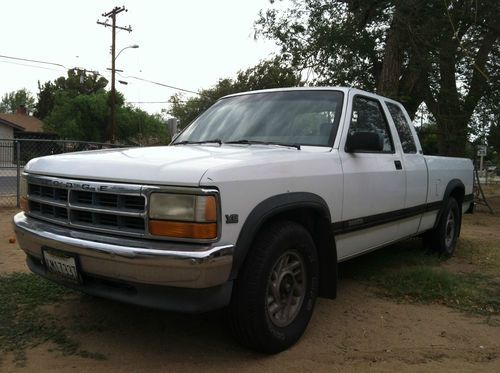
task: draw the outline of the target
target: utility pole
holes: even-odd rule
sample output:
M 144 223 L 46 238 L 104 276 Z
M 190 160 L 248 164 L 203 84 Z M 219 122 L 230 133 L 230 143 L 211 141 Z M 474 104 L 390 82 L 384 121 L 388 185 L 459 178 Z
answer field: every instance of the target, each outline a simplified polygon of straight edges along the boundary
M 106 27 L 111 27 L 112 31 L 111 59 L 111 105 L 110 128 L 110 138 L 112 143 L 115 143 L 116 139 L 116 101 L 115 78 L 115 73 L 116 71 L 115 66 L 116 38 L 116 29 L 118 29 L 130 32 L 133 30 L 130 25 L 126 27 L 121 27 L 116 25 L 116 16 L 123 11 L 127 12 L 128 10 L 124 6 L 120 7 L 115 7 L 110 11 L 101 15 L 112 20 L 110 25 L 107 20 L 103 22 L 98 20 L 97 23 Z

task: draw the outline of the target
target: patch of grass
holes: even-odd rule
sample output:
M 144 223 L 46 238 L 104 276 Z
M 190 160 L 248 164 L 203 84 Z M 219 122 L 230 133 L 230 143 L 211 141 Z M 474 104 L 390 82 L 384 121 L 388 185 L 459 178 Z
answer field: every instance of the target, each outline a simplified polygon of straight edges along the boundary
M 46 342 L 52 342 L 56 346 L 56 350 L 65 355 L 76 355 L 101 359 L 105 356 L 101 354 L 81 350 L 78 342 L 66 335 L 65 328 L 53 316 L 42 310 L 41 306 L 62 301 L 71 291 L 43 279 L 33 274 L 15 273 L 5 276 L 0 276 L 0 353 L 12 352 L 17 365 L 22 366 L 26 363 L 26 350 Z
M 384 287 L 384 293 L 397 298 L 405 298 L 423 302 L 430 302 L 439 299 L 451 299 L 455 300 L 463 297 L 469 289 L 460 286 L 460 280 L 456 275 L 440 269 L 436 269 L 428 267 L 419 267 L 410 267 L 388 273 L 380 279 L 383 283 Z
M 488 315 L 500 315 L 500 284 L 489 277 L 476 273 L 453 273 L 443 269 L 417 266 L 418 267 L 410 267 L 391 272 L 379 279 L 383 289 L 380 294 L 400 300 L 423 303 L 438 303 L 469 312 Z
M 486 315 L 500 315 L 500 248 L 479 246 L 471 240 L 461 240 L 454 260 L 464 262 L 473 267 L 474 271 L 468 272 L 453 271 L 446 263 L 445 259 L 423 249 L 421 241 L 417 239 L 412 239 L 374 252 L 342 264 L 340 268 L 341 276 L 369 282 L 377 287 L 376 293 L 401 302 L 424 303 L 434 303 L 446 305 L 463 311 Z
M 486 273 L 492 276 L 500 276 L 500 246 L 489 246 L 479 245 L 468 239 L 461 239 L 455 255 L 458 258 L 467 260 L 472 264 L 478 266 L 482 273 Z

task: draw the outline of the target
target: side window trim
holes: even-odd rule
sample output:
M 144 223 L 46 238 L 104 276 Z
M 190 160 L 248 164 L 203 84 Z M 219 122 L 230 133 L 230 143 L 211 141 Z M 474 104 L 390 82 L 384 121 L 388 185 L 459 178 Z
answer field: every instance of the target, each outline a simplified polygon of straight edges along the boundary
M 353 95 L 351 102 L 351 109 L 349 115 L 346 139 L 349 137 L 349 131 L 351 127 L 352 123 L 352 118 L 354 110 L 354 104 L 355 100 L 359 97 L 369 101 L 376 102 L 380 112 L 383 120 L 385 124 L 386 130 L 388 134 L 390 143 L 391 145 L 392 151 L 357 151 L 354 153 L 371 154 L 395 154 L 396 152 L 395 145 L 390 125 L 381 101 L 380 99 L 357 93 Z M 346 146 L 344 143 L 344 151 L 346 150 Z

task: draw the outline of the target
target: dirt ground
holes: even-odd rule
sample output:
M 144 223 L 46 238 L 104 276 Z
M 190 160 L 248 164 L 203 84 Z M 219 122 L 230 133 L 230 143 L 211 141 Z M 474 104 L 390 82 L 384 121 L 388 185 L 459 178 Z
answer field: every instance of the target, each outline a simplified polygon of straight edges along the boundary
M 16 242 L 10 242 L 15 240 L 15 236 L 11 224 L 12 216 L 18 211 L 15 209 L 0 207 L 0 275 L 11 273 L 11 272 L 28 271 L 28 269 L 25 264 L 25 258 L 22 252 Z
M 65 302 L 50 307 L 50 311 L 74 331 L 72 337 L 80 341 L 83 349 L 105 354 L 106 360 L 97 360 L 75 356 L 66 356 L 51 350 L 51 345 L 43 344 L 28 351 L 26 367 L 17 367 L 10 356 L 4 357 L 1 372 L 124 372 L 197 371 L 255 371 L 264 372 L 287 371 L 397 371 L 443 371 L 500 372 L 500 327 L 487 324 L 484 317 L 468 315 L 444 306 L 401 304 L 376 297 L 366 283 L 345 279 L 340 282 L 338 296 L 335 301 L 320 299 L 306 333 L 294 347 L 276 356 L 265 356 L 245 350 L 235 343 L 228 328 L 223 311 L 197 316 L 189 316 L 150 310 L 85 296 L 75 296 Z M 495 217 L 484 213 L 465 216 L 461 238 L 498 245 L 500 241 L 500 196 L 493 199 L 498 212 Z M 0 274 L 26 270 L 24 255 L 17 245 L 8 242 L 13 235 L 9 221 L 15 210 L 0 210 Z M 461 266 L 467 271 L 467 264 L 453 257 L 447 265 Z

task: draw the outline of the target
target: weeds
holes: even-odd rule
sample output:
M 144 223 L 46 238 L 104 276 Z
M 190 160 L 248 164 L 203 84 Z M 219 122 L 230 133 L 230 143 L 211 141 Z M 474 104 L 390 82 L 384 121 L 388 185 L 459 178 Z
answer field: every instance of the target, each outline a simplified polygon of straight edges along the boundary
M 26 359 L 26 350 L 46 342 L 54 342 L 55 349 L 65 355 L 76 355 L 101 359 L 105 358 L 102 354 L 86 351 L 81 349 L 78 342 L 67 336 L 63 325 L 53 316 L 42 310 L 41 306 L 62 301 L 72 292 L 62 287 L 54 284 L 32 274 L 14 273 L 7 276 L 0 276 L 0 353 L 13 352 L 16 365 L 21 366 L 25 365 Z
M 454 273 L 441 268 L 419 267 L 411 267 L 389 273 L 381 279 L 383 287 L 381 294 L 397 299 L 413 302 L 430 303 L 439 303 L 468 312 L 488 315 L 491 314 L 500 315 L 500 283 L 496 283 L 492 278 L 476 273 Z
M 415 239 L 410 241 L 400 243 L 345 263 L 341 267 L 341 275 L 360 280 L 368 281 L 376 286 L 376 294 L 403 302 L 422 303 L 434 303 L 446 305 L 467 312 L 485 315 L 500 315 L 500 248 L 482 247 L 467 240 L 463 240 L 457 250 L 456 257 L 451 259 L 451 263 L 464 260 L 474 270 L 466 272 L 457 271 L 444 259 L 432 253 L 426 252 L 419 240 Z

